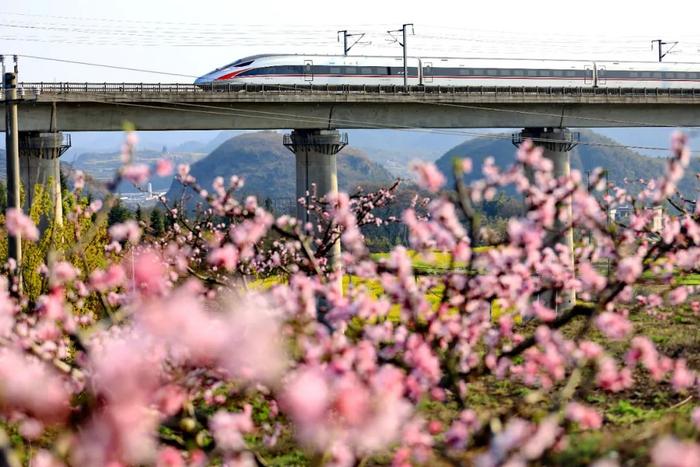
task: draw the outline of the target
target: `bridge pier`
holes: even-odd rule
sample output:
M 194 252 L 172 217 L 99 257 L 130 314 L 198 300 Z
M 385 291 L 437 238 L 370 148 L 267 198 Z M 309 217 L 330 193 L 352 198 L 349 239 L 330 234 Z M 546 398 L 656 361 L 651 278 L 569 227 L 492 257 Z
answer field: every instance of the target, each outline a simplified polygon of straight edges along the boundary
M 570 176 L 570 151 L 578 144 L 579 134 L 564 128 L 526 128 L 521 132 L 513 135 L 513 141 L 516 146 L 528 139 L 532 140 L 535 145 L 543 149 L 543 156 L 553 162 L 553 170 L 552 174 L 554 178 L 566 177 Z M 573 218 L 572 203 L 571 197 L 567 197 L 561 203 L 566 216 L 564 220 L 557 218 L 553 227 L 554 235 L 548 246 L 553 247 L 557 244 L 564 245 L 569 254 L 569 260 L 572 270 L 575 270 L 574 257 L 574 234 L 571 222 Z M 555 296 L 542 297 L 552 308 L 557 309 L 560 305 L 564 308 L 574 307 L 576 300 L 575 291 L 565 293 L 560 302 Z M 531 172 L 527 175 L 531 177 Z
M 35 199 L 35 186 L 40 185 L 46 190 L 50 200 L 50 215 L 40 217 L 39 228 L 41 232 L 45 231 L 51 220 L 57 225 L 63 225 L 62 198 L 60 180 L 60 171 L 59 158 L 70 146 L 70 138 L 65 138 L 62 132 L 35 132 L 19 131 L 19 153 L 21 182 L 24 189 L 24 197 L 23 210 L 28 213 Z
M 296 129 L 284 137 L 284 145 L 295 154 L 296 162 L 296 200 L 304 198 L 308 204 L 314 185 L 318 197 L 338 193 L 337 162 L 337 154 L 347 143 L 347 134 L 342 134 L 336 130 L 325 130 L 321 129 L 307 130 Z M 341 253 L 340 242 L 336 242 L 328 259 L 332 269 L 337 271 L 340 267 L 340 259 Z M 297 217 L 302 223 L 315 222 L 309 215 L 305 206 L 297 205 Z

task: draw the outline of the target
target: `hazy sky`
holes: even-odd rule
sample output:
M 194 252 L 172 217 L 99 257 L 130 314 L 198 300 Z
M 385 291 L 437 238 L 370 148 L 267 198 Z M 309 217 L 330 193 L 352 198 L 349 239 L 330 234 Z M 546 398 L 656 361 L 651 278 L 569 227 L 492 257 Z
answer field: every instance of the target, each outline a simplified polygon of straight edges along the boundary
M 89 0 L 24 0 L 4 3 L 0 10 L 0 53 L 29 55 L 100 63 L 196 76 L 242 56 L 266 52 L 338 53 L 342 50 L 335 37 L 338 28 L 367 33 L 368 44 L 353 48 L 353 54 L 400 54 L 400 47 L 389 42 L 386 30 L 398 28 L 405 22 L 415 22 L 415 35 L 410 38 L 410 53 L 419 55 L 476 56 L 507 56 L 654 60 L 656 52 L 650 50 L 650 39 L 678 40 L 677 52 L 667 60 L 700 61 L 700 33 L 697 29 L 700 3 L 692 1 L 662 3 L 641 1 L 589 0 L 584 2 L 558 1 L 434 1 L 406 2 L 367 0 L 340 1 L 298 0 L 235 1 L 127 0 L 111 1 Z M 191 82 L 191 77 L 141 73 L 21 58 L 20 81 L 166 81 Z

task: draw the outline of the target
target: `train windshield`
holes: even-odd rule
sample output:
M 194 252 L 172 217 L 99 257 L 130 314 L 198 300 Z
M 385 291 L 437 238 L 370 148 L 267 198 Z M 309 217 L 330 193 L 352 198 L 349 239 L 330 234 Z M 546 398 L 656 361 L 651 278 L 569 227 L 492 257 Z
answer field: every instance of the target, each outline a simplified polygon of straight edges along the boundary
M 231 63 L 217 69 L 217 71 L 222 69 L 234 67 L 242 67 L 251 65 L 255 60 L 261 58 L 266 57 L 271 55 L 267 54 L 260 54 L 262 55 L 257 55 L 241 58 Z

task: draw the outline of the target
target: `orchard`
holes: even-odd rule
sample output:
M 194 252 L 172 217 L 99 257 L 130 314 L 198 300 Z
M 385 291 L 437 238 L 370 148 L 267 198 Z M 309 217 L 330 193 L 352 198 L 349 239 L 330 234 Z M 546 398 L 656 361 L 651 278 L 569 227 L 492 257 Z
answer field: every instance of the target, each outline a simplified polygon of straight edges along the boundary
M 162 160 L 152 167 L 134 162 L 135 135 L 127 136 L 123 166 L 107 189 L 125 180 L 138 183 L 174 172 L 189 198 L 173 204 L 162 198 L 166 229 L 157 233 L 145 222 L 131 220 L 106 227 L 106 217 L 116 198 L 90 199 L 83 174 L 77 173 L 63 204 L 67 222 L 40 230 L 41 202 L 26 215 L 10 208 L 3 218 L 7 234 L 21 237 L 26 255 L 21 267 L 8 260 L 0 287 L 0 466 L 193 466 L 316 465 L 320 466 L 429 465 L 523 466 L 528 465 L 645 465 L 691 467 L 700 465 L 699 350 L 700 299 L 696 287 L 700 263 L 700 204 L 675 189 L 691 158 L 685 137 L 678 133 L 672 140 L 666 171 L 657 178 L 612 187 L 599 170 L 584 183 L 579 172 L 555 180 L 551 163 L 531 141 L 520 146 L 514 166 L 502 169 L 487 160 L 480 180 L 467 184 L 462 180 L 472 169 L 469 159 L 455 161 L 455 186 L 445 186 L 445 177 L 431 164 L 417 164 L 416 174 L 429 199 L 417 198 L 400 218 L 383 218 L 377 213 L 394 201 L 399 184 L 373 192 L 311 194 L 305 205 L 313 222 L 303 225 L 291 216 L 275 217 L 251 197 L 239 198 L 243 178 L 216 179 L 213 186 L 200 186 L 187 167 Z M 523 215 L 509 219 L 503 241 L 489 242 L 479 224 L 479 205 L 507 188 L 523 199 Z M 410 242 L 378 255 L 368 250 L 363 231 L 402 222 Z M 610 212 L 625 205 L 633 208 L 625 221 L 611 220 Z M 575 234 L 573 257 L 562 238 L 572 229 Z M 331 262 L 335 244 L 342 245 L 342 256 Z M 434 266 L 427 272 L 416 267 L 417 261 Z

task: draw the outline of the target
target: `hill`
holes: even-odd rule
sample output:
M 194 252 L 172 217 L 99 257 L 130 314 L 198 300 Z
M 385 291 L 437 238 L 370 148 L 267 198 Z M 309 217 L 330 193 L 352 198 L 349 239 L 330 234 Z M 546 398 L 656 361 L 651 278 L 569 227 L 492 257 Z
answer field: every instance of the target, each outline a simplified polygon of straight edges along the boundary
M 241 196 L 254 195 L 261 200 L 266 198 L 295 200 L 295 163 L 294 156 L 282 143 L 282 134 L 274 132 L 243 133 L 227 140 L 206 157 L 191 166 L 191 173 L 203 187 L 209 189 L 215 177 L 221 176 L 225 179 L 237 174 L 245 179 L 245 184 L 240 192 Z M 351 147 L 347 147 L 338 154 L 338 177 L 340 190 L 353 191 L 357 187 L 391 183 L 395 179 L 384 167 L 368 159 L 362 151 Z M 174 181 L 167 195 L 170 200 L 178 200 L 182 192 L 182 186 Z
M 646 179 L 660 176 L 664 171 L 665 159 L 641 155 L 634 151 L 620 146 L 616 141 L 589 130 L 581 130 L 581 143 L 571 152 L 571 167 L 582 172 L 585 177 L 585 172 L 600 167 L 608 170 L 609 179 L 617 185 L 623 185 L 625 177 L 629 180 Z M 502 138 L 493 138 L 483 137 L 467 141 L 446 152 L 436 163 L 438 167 L 447 177 L 451 185 L 455 181 L 452 172 L 452 159 L 470 157 L 473 162 L 474 169 L 465 179 L 470 180 L 481 178 L 481 167 L 485 158 L 491 156 L 499 167 L 507 167 L 515 161 L 515 149 L 510 140 L 510 135 L 501 134 Z M 694 157 L 679 187 L 685 194 L 693 194 L 698 187 L 698 183 L 694 174 L 700 172 L 700 159 Z

